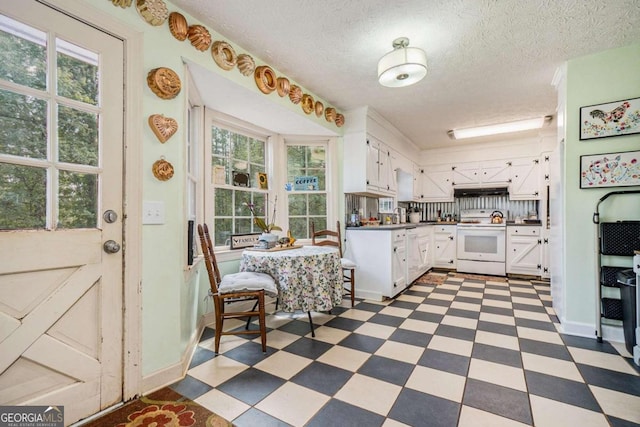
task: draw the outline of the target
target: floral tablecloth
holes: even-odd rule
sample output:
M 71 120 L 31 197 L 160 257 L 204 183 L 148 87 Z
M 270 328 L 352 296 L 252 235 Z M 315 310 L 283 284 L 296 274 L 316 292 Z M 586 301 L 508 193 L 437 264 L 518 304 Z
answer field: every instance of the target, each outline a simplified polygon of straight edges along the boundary
M 296 310 L 311 311 L 327 311 L 342 302 L 343 280 L 338 248 L 317 246 L 305 246 L 301 248 L 271 252 L 265 252 L 246 250 L 243 253 L 240 266 L 240 271 L 262 272 L 271 275 L 276 281 L 279 291 L 279 305 L 284 312 L 292 312 Z

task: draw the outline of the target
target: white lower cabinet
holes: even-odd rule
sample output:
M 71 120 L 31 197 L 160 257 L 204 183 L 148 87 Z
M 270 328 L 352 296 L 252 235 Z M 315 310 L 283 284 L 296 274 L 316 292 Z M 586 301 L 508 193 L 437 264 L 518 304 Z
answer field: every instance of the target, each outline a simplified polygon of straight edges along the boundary
M 455 269 L 456 267 L 456 225 L 435 225 L 433 231 L 434 252 L 433 261 L 433 267 Z
M 357 266 L 356 283 L 356 297 L 363 298 L 381 301 L 386 297 L 393 297 L 406 288 L 407 284 L 407 241 L 405 229 L 375 230 L 363 228 L 359 229 L 346 229 L 346 246 L 345 257 L 355 262 Z
M 537 226 L 507 226 L 507 246 L 506 269 L 506 273 L 540 276 L 541 274 L 542 250 L 541 227 Z
M 409 285 L 432 267 L 432 240 L 433 226 L 421 226 L 407 230 L 407 279 Z

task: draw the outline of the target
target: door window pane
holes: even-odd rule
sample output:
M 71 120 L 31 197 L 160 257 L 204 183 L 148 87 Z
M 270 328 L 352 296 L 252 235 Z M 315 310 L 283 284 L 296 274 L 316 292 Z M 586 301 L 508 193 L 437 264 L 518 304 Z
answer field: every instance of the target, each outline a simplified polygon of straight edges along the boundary
M 98 166 L 98 118 L 97 114 L 81 111 L 73 108 L 62 106 L 58 106 L 58 118 L 59 160 L 62 162 L 94 166 Z
M 0 230 L 39 229 L 46 228 L 46 170 L 42 168 L 30 167 L 0 163 Z
M 13 20 L 5 16 L 0 15 L 0 52 L 2 52 L 2 59 L 0 63 L 0 78 L 22 85 L 41 90 L 46 90 L 46 72 L 47 68 L 46 45 L 46 33 Z
M 56 41 L 58 78 L 57 85 L 59 95 L 65 97 L 89 104 L 98 106 L 98 55 L 95 53 L 63 40 L 57 39 Z
M 0 89 L 0 153 L 30 158 L 43 159 L 47 157 L 47 102 L 27 95 L 23 95 Z
M 97 215 L 98 185 L 97 175 L 71 172 L 61 170 L 59 178 L 59 211 L 58 228 L 92 228 L 97 226 Z

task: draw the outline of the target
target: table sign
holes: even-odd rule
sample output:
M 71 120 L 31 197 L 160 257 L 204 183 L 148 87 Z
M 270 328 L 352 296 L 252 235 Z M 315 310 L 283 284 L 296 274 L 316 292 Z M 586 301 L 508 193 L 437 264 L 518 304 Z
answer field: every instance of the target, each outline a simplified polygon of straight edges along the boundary
M 230 247 L 232 249 L 236 249 L 253 247 L 258 241 L 258 239 L 261 233 L 248 233 L 246 234 L 236 234 L 231 236 L 231 240 Z

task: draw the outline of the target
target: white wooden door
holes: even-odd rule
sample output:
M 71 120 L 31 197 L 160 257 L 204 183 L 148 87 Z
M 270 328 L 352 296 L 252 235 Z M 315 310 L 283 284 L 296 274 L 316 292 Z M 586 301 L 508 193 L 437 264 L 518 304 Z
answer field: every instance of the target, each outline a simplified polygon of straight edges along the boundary
M 4 52 L 0 72 L 0 198 L 0 312 L 0 404 L 64 405 L 66 425 L 122 400 L 123 256 L 119 246 L 123 240 L 123 44 L 120 40 L 32 0 L 0 3 L 0 51 Z M 111 254 L 102 245 L 112 240 Z M 103 217 L 107 210 L 113 211 L 111 217 Z

